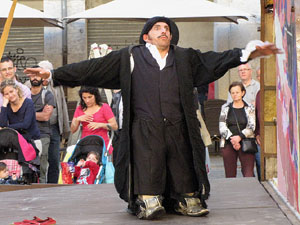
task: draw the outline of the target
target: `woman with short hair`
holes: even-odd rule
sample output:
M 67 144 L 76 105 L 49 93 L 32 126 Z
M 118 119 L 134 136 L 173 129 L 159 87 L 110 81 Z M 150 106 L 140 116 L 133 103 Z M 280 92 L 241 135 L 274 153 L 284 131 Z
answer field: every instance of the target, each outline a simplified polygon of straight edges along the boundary
M 233 101 L 229 103 L 225 103 L 222 107 L 221 114 L 220 112 L 219 126 L 221 137 L 221 149 L 223 157 L 226 178 L 232 177 L 236 177 L 237 171 L 237 157 L 241 161 L 242 173 L 244 177 L 254 177 L 254 168 L 255 154 L 246 153 L 241 150 L 241 140 L 245 138 L 254 138 L 255 122 L 255 108 L 252 104 L 248 105 L 243 99 L 246 92 L 245 88 L 241 82 L 233 82 L 229 87 L 229 91 Z

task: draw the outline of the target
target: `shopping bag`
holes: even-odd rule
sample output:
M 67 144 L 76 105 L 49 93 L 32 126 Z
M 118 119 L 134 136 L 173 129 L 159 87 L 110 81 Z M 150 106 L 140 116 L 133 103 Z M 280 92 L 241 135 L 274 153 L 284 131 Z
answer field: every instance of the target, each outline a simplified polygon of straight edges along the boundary
M 115 169 L 112 162 L 111 157 L 112 159 L 112 155 L 109 155 L 107 161 L 106 167 L 105 170 L 105 174 L 103 183 L 114 183 L 114 177 Z
M 73 172 L 74 172 L 73 170 L 74 164 L 71 164 L 67 162 L 61 162 L 62 179 L 62 184 L 72 184 L 74 183 L 73 178 Z

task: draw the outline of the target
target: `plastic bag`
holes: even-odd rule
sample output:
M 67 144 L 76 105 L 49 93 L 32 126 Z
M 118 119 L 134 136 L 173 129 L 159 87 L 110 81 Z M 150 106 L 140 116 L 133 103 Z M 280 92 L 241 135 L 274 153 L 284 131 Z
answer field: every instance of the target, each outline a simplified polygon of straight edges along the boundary
M 206 171 L 207 169 L 207 174 L 211 173 L 210 172 L 211 166 L 210 164 L 212 164 L 210 162 L 210 158 L 209 154 L 208 147 L 205 147 L 206 155 L 205 161 Z

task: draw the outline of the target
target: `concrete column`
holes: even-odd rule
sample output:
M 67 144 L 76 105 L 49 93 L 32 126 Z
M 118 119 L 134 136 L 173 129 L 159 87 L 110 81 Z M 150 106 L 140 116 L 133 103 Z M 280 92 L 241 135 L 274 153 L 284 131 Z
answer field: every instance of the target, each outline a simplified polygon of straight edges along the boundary
M 68 63 L 78 62 L 79 61 L 87 59 L 88 55 L 87 54 L 87 42 L 86 21 L 83 19 L 75 21 L 69 24 L 68 25 Z M 67 3 L 67 13 L 68 15 L 72 15 L 85 10 L 85 0 L 68 0 Z
M 250 0 L 246 1 L 242 0 L 215 0 L 216 3 L 229 7 L 235 8 L 244 11 L 253 15 L 248 21 L 243 20 L 239 20 L 239 24 L 227 23 L 215 23 L 214 32 L 214 51 L 222 51 L 236 47 L 240 48 L 244 48 L 250 40 L 260 39 L 260 33 L 258 30 L 260 27 L 260 0 Z M 237 68 L 231 70 L 222 78 L 216 82 L 215 93 L 215 98 L 227 99 L 228 93 L 228 88 L 230 84 L 234 81 L 240 80 L 238 76 Z M 259 66 L 260 60 L 253 60 L 251 64 L 254 70 Z M 255 78 L 255 71 L 253 74 L 253 78 Z
M 213 31 L 214 23 L 210 22 L 178 22 L 175 24 L 177 24 L 179 31 L 180 36 L 178 46 L 183 47 L 192 47 L 192 48 L 201 50 L 203 52 L 209 51 L 213 50 Z
M 62 30 L 61 28 L 51 27 L 45 27 L 44 30 L 44 59 L 49 61 L 53 64 L 54 68 L 58 67 L 62 65 Z M 44 12 L 50 15 L 60 18 L 61 16 L 61 0 L 44 0 Z

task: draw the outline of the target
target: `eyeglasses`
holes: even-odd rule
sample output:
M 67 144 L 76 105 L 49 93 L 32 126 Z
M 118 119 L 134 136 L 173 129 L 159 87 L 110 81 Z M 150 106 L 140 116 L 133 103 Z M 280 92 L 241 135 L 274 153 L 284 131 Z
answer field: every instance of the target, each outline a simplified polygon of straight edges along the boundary
M 14 67 L 7 67 L 9 68 L 4 68 L 0 70 L 2 72 L 6 72 L 6 71 L 10 72 L 13 71 Z
M 242 72 L 244 72 L 245 70 L 245 72 L 250 70 L 252 69 L 241 69 L 237 71 Z

